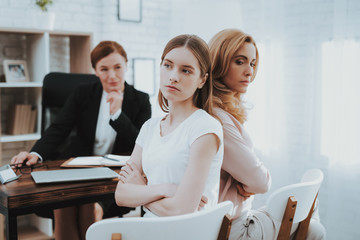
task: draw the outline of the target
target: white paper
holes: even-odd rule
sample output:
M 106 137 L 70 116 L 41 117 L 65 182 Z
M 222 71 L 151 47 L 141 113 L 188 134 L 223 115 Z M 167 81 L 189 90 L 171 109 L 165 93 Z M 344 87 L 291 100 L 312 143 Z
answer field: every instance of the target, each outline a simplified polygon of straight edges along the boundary
M 127 163 L 125 162 L 131 157 L 129 156 L 124 156 L 108 154 L 107 157 L 112 158 L 117 160 L 110 160 L 105 158 L 101 156 L 88 157 L 77 157 L 68 163 L 68 165 L 114 165 L 123 166 Z

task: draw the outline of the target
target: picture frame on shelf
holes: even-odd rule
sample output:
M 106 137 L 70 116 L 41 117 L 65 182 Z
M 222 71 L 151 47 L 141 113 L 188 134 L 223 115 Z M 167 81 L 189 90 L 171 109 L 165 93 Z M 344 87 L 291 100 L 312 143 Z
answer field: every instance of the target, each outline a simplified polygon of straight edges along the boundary
M 142 0 L 118 0 L 118 17 L 119 21 L 133 22 L 140 23 L 142 20 Z
M 5 82 L 11 83 L 14 82 L 29 82 L 29 73 L 27 68 L 27 64 L 25 60 L 4 60 L 3 65 L 4 66 Z
M 155 90 L 156 86 L 155 81 L 155 60 L 152 58 L 134 58 L 132 63 L 133 69 L 133 79 L 134 87 L 138 90 L 148 93 L 151 97 L 155 95 Z

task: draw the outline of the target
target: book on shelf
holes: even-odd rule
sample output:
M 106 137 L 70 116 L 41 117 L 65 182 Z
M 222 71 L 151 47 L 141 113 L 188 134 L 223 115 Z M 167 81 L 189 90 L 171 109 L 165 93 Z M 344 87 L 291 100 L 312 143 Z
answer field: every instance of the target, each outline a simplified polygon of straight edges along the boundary
M 13 108 L 10 110 L 9 125 L 7 133 L 13 135 L 22 134 L 26 134 L 35 132 L 37 109 L 37 108 L 32 106 L 31 104 L 15 104 Z
M 29 133 L 34 133 L 36 129 L 36 125 L 37 113 L 37 108 L 33 106 L 31 109 L 30 117 L 29 126 Z
M 10 109 L 10 116 L 8 119 L 9 126 L 7 130 L 7 133 L 13 135 L 18 134 L 19 130 L 20 119 L 21 120 L 19 116 L 20 116 L 21 112 L 21 106 L 16 104 L 11 108 Z
M 16 107 L 16 106 L 9 108 L 9 116 L 7 121 L 8 121 L 7 129 L 5 129 L 6 133 L 8 134 L 12 134 L 15 124 Z
M 25 104 L 21 104 L 20 107 L 21 111 L 20 116 L 20 125 L 18 130 L 18 134 L 22 134 L 27 133 L 27 125 L 29 118 L 28 119 L 29 114 L 28 114 L 31 107 L 30 105 Z

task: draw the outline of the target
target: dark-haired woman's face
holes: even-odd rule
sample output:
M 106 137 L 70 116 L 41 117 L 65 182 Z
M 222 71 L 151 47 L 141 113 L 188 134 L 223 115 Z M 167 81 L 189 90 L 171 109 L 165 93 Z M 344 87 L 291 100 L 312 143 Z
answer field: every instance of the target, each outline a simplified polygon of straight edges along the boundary
M 127 64 L 125 58 L 117 52 L 114 52 L 98 61 L 96 64 L 95 69 L 96 76 L 100 78 L 104 91 L 108 93 L 114 91 L 123 92 L 124 90 L 125 78 L 125 74 L 127 70 Z
M 255 46 L 251 43 L 245 43 L 235 54 L 232 58 L 230 62 L 229 70 L 224 78 L 224 83 L 227 87 L 233 91 L 240 93 L 246 93 L 249 84 L 253 75 L 256 61 L 256 51 Z

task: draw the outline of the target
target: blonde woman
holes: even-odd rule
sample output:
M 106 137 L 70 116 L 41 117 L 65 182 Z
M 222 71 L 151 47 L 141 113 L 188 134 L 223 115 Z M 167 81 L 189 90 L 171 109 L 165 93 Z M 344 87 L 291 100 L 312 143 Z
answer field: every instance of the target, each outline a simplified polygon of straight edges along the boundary
M 257 47 L 253 38 L 249 35 L 235 29 L 226 29 L 216 34 L 209 42 L 210 52 L 212 61 L 213 87 L 213 100 L 216 114 L 221 120 L 223 125 L 224 139 L 224 156 L 221 175 L 219 202 L 229 200 L 233 202 L 235 207 L 234 212 L 234 219 L 231 230 L 230 239 L 275 239 L 279 226 L 277 222 L 273 221 L 267 213 L 261 209 L 257 210 L 252 210 L 252 203 L 255 195 L 267 192 L 271 184 L 271 177 L 269 171 L 254 153 L 253 144 L 243 125 L 246 120 L 247 114 L 243 99 L 249 85 L 254 81 L 259 63 L 259 55 Z M 307 239 L 324 239 L 325 233 L 323 228 L 319 221 L 312 220 L 309 232 Z

